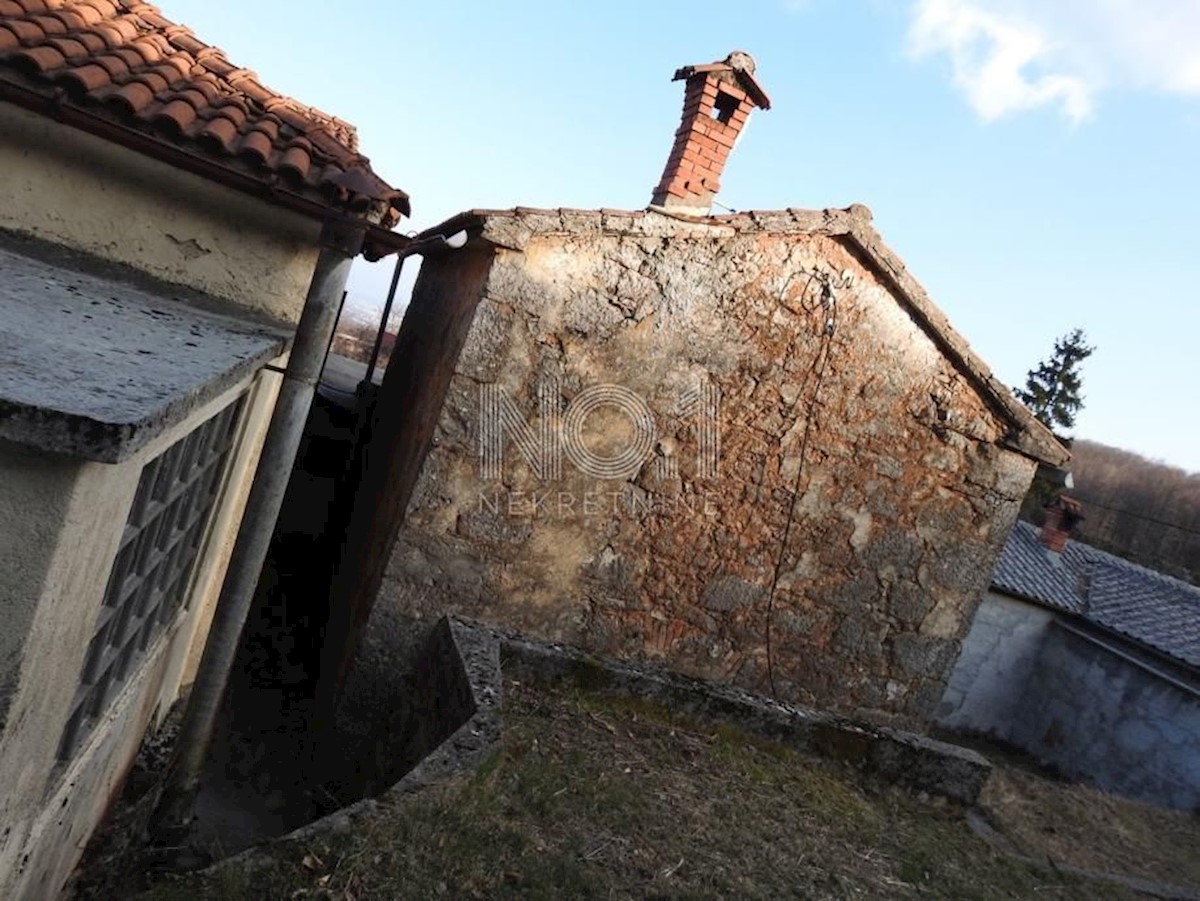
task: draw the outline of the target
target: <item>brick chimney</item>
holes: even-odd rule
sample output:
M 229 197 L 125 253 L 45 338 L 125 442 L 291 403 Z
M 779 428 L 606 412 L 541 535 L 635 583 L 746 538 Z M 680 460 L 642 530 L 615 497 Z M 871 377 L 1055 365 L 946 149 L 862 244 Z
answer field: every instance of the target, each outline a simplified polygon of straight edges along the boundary
M 685 80 L 684 107 L 680 126 L 676 133 L 674 145 L 659 184 L 654 192 L 651 205 L 691 215 L 708 215 L 728 156 L 753 107 L 769 108 L 771 102 L 754 77 L 755 63 L 750 54 L 736 50 L 723 61 L 679 68 L 672 80 Z
M 1065 495 L 1060 495 L 1043 508 L 1045 516 L 1040 538 L 1042 543 L 1053 553 L 1062 553 L 1079 522 L 1084 519 L 1080 502 Z

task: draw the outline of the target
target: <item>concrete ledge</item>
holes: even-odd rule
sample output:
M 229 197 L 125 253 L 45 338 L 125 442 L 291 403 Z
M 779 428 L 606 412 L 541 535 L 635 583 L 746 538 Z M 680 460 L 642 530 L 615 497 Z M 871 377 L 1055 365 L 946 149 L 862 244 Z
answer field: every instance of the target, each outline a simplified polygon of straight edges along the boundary
M 48 452 L 108 463 L 120 462 L 282 352 L 289 333 L 213 300 L 178 299 L 187 292 L 143 278 L 133 281 L 75 253 L 0 234 L 0 341 L 7 363 L 0 375 L 0 438 Z
M 657 702 L 675 712 L 705 720 L 732 723 L 747 731 L 803 750 L 849 763 L 868 774 L 914 791 L 923 791 L 969 804 L 974 802 L 991 772 L 991 764 L 977 753 L 919 735 L 855 723 L 850 720 L 781 703 L 734 688 L 624 663 L 599 660 L 567 646 L 542 642 L 475 622 L 444 616 L 433 629 L 417 663 L 423 706 L 432 715 L 425 734 L 416 738 L 417 746 L 428 738 L 428 751 L 410 771 L 379 795 L 344 807 L 273 841 L 221 861 L 204 870 L 211 875 L 229 867 L 253 866 L 265 847 L 303 845 L 317 835 L 344 832 L 390 802 L 420 792 L 475 769 L 498 747 L 502 728 L 502 676 L 517 676 L 531 684 L 573 683 L 586 691 L 642 698 Z
M 542 642 L 484 625 L 459 621 L 458 627 L 492 635 L 500 646 L 503 670 L 527 681 L 547 683 L 570 681 L 589 691 L 637 697 L 658 702 L 672 711 L 705 720 L 733 723 L 750 732 L 813 753 L 852 764 L 864 772 L 913 791 L 923 791 L 968 804 L 974 803 L 992 771 L 991 764 L 978 753 L 913 733 L 865 724 L 829 714 L 783 703 L 730 686 L 692 679 L 667 671 L 595 658 L 574 648 Z

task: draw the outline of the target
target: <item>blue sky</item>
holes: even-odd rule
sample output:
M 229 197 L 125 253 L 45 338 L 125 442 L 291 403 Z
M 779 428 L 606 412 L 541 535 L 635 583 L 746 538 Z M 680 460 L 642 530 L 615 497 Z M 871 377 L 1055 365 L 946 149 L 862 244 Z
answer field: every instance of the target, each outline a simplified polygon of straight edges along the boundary
M 735 48 L 752 52 L 774 107 L 755 113 L 726 170 L 719 201 L 735 209 L 869 205 L 884 237 L 1002 381 L 1016 385 L 1062 333 L 1081 326 L 1098 349 L 1084 369 L 1087 404 L 1074 433 L 1200 472 L 1200 424 L 1196 400 L 1200 328 L 1200 0 L 813 0 L 534 2 L 359 3 L 352 6 L 294 0 L 257 0 L 252 4 L 190 0 L 162 0 L 162 9 L 274 88 L 352 122 L 377 171 L 412 195 L 414 217 L 401 228 L 419 230 L 470 207 L 548 206 L 642 208 L 650 199 L 678 123 L 682 87 L 669 81 L 676 66 L 716 60 Z M 350 286 L 357 305 L 376 303 L 385 293 L 391 267 L 357 264 Z

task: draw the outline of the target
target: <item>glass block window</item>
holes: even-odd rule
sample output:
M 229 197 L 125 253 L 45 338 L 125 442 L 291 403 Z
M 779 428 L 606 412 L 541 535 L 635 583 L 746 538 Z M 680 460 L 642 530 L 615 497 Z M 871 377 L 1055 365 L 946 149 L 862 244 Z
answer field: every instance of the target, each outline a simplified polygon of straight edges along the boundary
M 136 672 L 142 657 L 183 608 L 209 519 L 217 501 L 244 399 L 239 398 L 144 466 L 88 650 L 71 712 L 61 740 L 59 755 L 63 761 L 72 758 L 98 720 L 104 715 L 130 675 Z

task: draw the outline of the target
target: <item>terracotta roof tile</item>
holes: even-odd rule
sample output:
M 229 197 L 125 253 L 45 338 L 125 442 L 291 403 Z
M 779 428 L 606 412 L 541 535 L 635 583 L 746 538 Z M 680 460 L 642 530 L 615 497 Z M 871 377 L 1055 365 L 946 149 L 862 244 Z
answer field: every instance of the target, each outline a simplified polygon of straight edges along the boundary
M 186 152 L 204 163 L 196 169 L 215 177 L 223 171 L 236 176 L 230 183 L 278 200 L 280 191 L 293 191 L 301 200 L 296 206 L 316 215 L 321 209 L 363 210 L 382 203 L 387 209 L 382 224 L 388 228 L 409 211 L 407 195 L 386 185 L 359 151 L 355 129 L 344 121 L 277 93 L 262 84 L 255 72 L 232 64 L 220 49 L 203 43 L 190 29 L 167 20 L 154 5 L 126 0 L 0 0 L 0 96 L 85 127 L 99 121 L 105 136 L 141 150 L 164 147 Z M 80 117 L 63 116 L 64 111 L 79 112 Z

